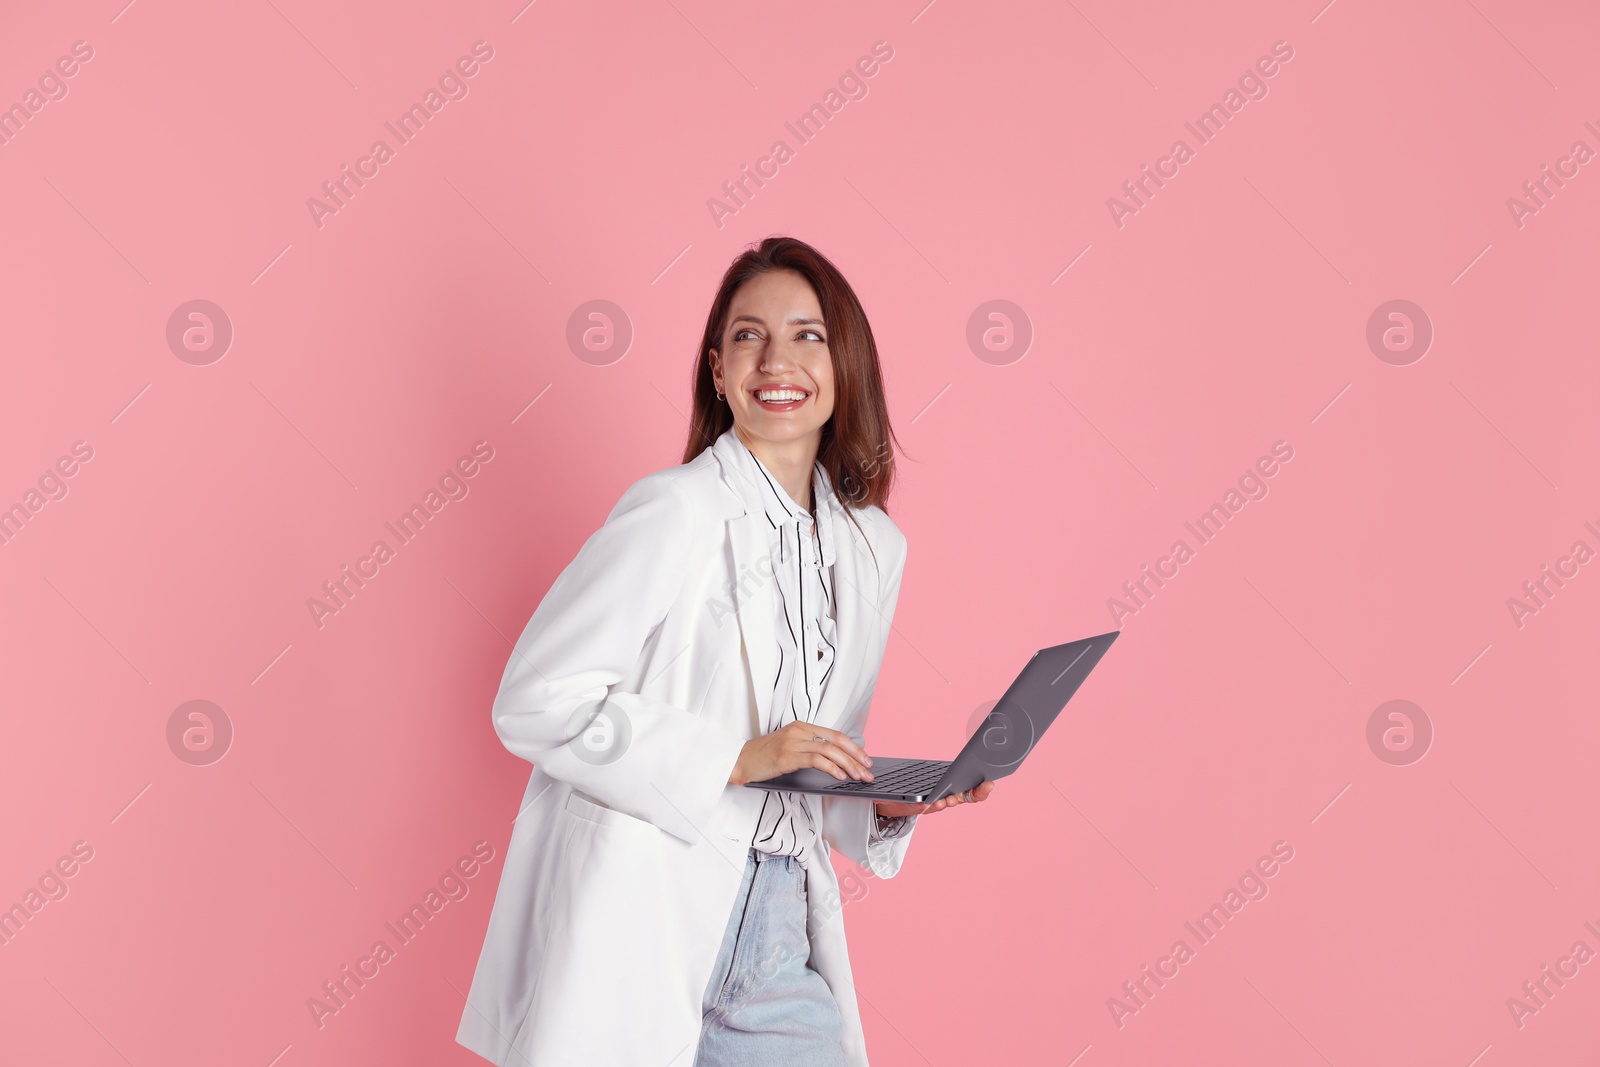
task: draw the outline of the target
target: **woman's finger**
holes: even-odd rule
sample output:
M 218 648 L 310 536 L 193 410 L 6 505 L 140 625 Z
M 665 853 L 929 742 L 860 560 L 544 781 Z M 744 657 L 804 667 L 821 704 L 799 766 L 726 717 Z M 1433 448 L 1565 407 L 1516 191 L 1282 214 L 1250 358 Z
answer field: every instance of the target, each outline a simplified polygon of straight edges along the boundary
M 850 777 L 869 782 L 872 776 L 866 766 L 852 756 L 848 751 L 828 740 L 818 741 L 813 740 L 800 743 L 800 751 L 820 754 L 846 770 Z
M 840 731 L 807 724 L 814 735 L 824 737 L 830 742 L 847 753 L 864 767 L 870 767 L 872 761 L 863 748 L 859 745 L 848 735 Z
M 822 743 L 814 743 L 802 755 L 808 761 L 804 764 L 823 771 L 839 779 L 854 778 L 865 781 L 867 772 L 856 767 L 841 753 L 836 750 L 830 753 Z

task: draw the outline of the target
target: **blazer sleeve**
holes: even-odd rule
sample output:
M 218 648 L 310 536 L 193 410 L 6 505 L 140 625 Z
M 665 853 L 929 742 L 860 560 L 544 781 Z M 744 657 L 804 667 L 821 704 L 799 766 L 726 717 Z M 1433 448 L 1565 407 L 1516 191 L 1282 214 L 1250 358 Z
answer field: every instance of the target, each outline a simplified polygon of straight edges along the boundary
M 822 835 L 831 845 L 873 876 L 886 879 L 894 876 L 902 865 L 918 816 L 909 816 L 886 835 L 878 834 L 874 801 L 858 798 L 823 796 L 822 801 Z M 845 732 L 859 745 L 864 745 L 864 729 L 899 595 L 907 549 L 905 536 L 880 510 L 874 516 L 876 523 L 886 534 L 880 538 L 879 551 L 883 554 L 877 603 L 879 625 L 875 647 L 870 650 L 872 677 L 858 709 L 847 718 L 849 725 Z
M 744 740 L 697 715 L 646 695 L 610 690 L 634 669 L 645 646 L 677 600 L 697 543 L 701 519 L 676 478 L 680 472 L 670 469 L 647 476 L 628 488 L 605 522 L 557 578 L 529 620 L 506 667 L 491 711 L 494 728 L 507 749 L 611 808 L 645 820 L 693 844 L 723 794 Z M 597 753 L 584 737 L 597 711 L 605 716 L 611 743 Z

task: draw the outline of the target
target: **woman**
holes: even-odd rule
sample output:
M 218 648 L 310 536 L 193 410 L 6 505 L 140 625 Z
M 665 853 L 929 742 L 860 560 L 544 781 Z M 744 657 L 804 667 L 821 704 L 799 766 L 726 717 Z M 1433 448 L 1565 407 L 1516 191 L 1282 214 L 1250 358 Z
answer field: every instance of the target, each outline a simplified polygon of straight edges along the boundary
M 883 510 L 894 474 L 891 434 L 872 332 L 853 290 L 830 262 L 802 241 L 774 236 L 734 259 L 712 305 L 693 374 L 693 414 L 683 463 L 636 481 L 551 587 L 518 640 L 493 707 L 493 726 L 508 749 L 534 763 L 457 1040 L 498 1065 L 656 1067 L 863 1067 L 867 1063 L 830 852 L 834 847 L 879 878 L 896 874 L 919 816 L 988 797 L 994 783 L 924 806 L 742 788 L 805 766 L 859 781 L 872 780 L 862 735 L 901 583 L 906 540 Z

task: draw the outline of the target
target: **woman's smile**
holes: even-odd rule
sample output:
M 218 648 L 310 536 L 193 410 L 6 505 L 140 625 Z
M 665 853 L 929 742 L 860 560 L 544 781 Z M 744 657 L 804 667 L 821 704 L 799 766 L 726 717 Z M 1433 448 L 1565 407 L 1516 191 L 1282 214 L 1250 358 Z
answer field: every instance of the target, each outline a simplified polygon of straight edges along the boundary
M 799 409 L 810 397 L 810 392 L 796 386 L 784 384 L 771 386 L 762 386 L 751 389 L 750 394 L 755 402 L 761 409 L 771 412 L 791 412 Z

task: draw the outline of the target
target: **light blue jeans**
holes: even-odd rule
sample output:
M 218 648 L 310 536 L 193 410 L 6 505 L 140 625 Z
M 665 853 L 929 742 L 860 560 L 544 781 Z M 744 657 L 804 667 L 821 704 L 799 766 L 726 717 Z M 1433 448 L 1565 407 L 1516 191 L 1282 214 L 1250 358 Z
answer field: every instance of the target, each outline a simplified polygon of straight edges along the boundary
M 819 973 L 811 967 L 806 924 L 805 869 L 791 856 L 772 856 L 752 847 L 719 954 L 704 995 L 702 1029 L 694 1067 L 845 1067 L 840 1040 L 843 1025 L 833 995 Z

